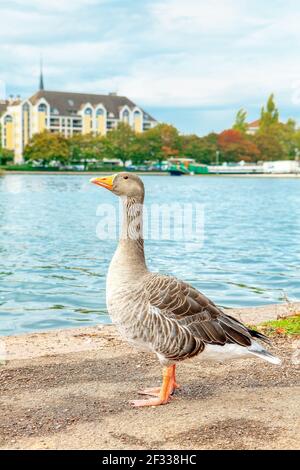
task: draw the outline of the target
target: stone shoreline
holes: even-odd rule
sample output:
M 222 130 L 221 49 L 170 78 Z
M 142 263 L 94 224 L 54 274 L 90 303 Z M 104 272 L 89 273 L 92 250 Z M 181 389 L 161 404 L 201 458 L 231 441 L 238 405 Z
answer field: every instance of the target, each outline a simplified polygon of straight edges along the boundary
M 177 390 L 169 405 L 134 410 L 128 402 L 139 397 L 138 391 L 146 387 L 159 385 L 161 378 L 161 369 L 157 360 L 153 355 L 137 351 L 121 340 L 113 325 L 100 325 L 95 327 L 59 330 L 5 337 L 0 337 L 0 351 L 6 352 L 6 360 L 0 363 L 0 449 L 186 449 L 299 449 L 300 424 L 299 401 L 300 392 L 299 373 L 299 338 L 275 337 L 269 349 L 283 360 L 282 366 L 275 366 L 255 358 L 224 363 L 202 364 L 196 361 L 185 361 L 177 366 L 177 376 L 182 389 Z M 257 308 L 228 310 L 249 325 L 300 313 L 300 302 Z

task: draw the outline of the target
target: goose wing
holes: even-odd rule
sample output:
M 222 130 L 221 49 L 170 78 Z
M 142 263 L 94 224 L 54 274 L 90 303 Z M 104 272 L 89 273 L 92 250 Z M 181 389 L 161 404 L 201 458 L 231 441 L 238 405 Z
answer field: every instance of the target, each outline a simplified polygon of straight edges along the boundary
M 144 287 L 146 291 L 151 308 L 156 310 L 160 317 L 160 334 L 163 334 L 165 343 L 164 349 L 169 349 L 168 357 L 172 354 L 171 349 L 182 350 L 184 358 L 179 355 L 178 359 L 185 358 L 186 349 L 191 349 L 187 355 L 191 357 L 204 349 L 205 344 L 224 345 L 227 343 L 233 343 L 245 347 L 251 346 L 252 340 L 252 336 L 256 336 L 264 340 L 264 336 L 248 328 L 240 322 L 232 317 L 226 314 L 210 300 L 196 289 L 190 285 L 174 277 L 157 274 L 151 274 L 147 277 Z M 181 349 L 179 342 L 184 342 Z M 172 347 L 169 345 L 172 341 Z

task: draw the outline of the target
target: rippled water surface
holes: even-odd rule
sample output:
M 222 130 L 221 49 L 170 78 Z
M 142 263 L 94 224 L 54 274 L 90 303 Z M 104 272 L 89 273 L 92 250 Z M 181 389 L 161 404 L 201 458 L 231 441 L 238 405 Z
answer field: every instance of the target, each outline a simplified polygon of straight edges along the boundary
M 100 203 L 118 205 L 117 198 L 107 191 L 90 185 L 88 175 L 7 175 L 0 178 L 0 334 L 12 334 L 52 328 L 69 327 L 109 322 L 105 305 L 105 277 L 109 262 L 116 246 L 116 240 L 101 241 L 96 234 L 96 227 L 101 221 L 97 208 Z M 144 176 L 148 203 L 185 202 L 193 201 L 204 206 L 204 246 L 169 240 L 147 240 L 146 253 L 150 269 L 173 274 L 190 282 L 219 304 L 225 306 L 251 306 L 279 302 L 287 297 L 291 300 L 300 300 L 300 181 L 295 179 L 231 178 L 214 177 L 204 178 L 194 177 Z

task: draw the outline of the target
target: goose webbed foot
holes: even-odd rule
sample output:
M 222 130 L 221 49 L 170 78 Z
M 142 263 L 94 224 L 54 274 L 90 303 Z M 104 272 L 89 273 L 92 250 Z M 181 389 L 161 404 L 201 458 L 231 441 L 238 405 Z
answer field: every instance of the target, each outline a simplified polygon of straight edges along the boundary
M 138 394 L 142 395 L 146 395 L 155 397 L 159 397 L 160 395 L 161 388 L 159 387 L 155 387 L 151 388 L 148 388 L 144 390 L 139 391 Z
M 132 406 L 137 407 L 141 407 L 158 406 L 163 405 L 168 403 L 170 399 L 170 396 L 168 399 L 164 400 L 163 401 L 160 397 L 154 398 L 153 396 L 153 398 L 142 400 L 134 400 L 130 402 Z
M 163 369 L 163 382 L 161 388 L 157 387 L 146 389 L 139 392 L 139 394 L 152 396 L 153 398 L 145 400 L 136 400 L 130 402 L 135 407 L 157 406 L 167 404 L 170 400 L 176 388 L 179 388 L 179 386 L 176 382 L 175 377 L 175 365 L 167 367 Z

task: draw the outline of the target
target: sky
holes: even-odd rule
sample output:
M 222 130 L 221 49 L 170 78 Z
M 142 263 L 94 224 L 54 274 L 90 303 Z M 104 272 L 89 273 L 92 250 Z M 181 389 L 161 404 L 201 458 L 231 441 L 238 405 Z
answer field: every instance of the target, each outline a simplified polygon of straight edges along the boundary
M 183 133 L 195 133 L 203 135 L 211 131 L 219 131 L 231 127 L 238 109 L 246 108 L 250 121 L 259 117 L 260 109 L 273 91 L 283 120 L 292 117 L 300 122 L 300 0 L 175 0 L 0 0 L 0 92 L 4 93 L 4 83 L 7 96 L 20 94 L 24 98 L 34 93 L 38 87 L 40 54 L 43 58 L 45 89 L 51 90 L 100 93 L 115 92 L 129 97 L 159 120 L 173 124 Z

